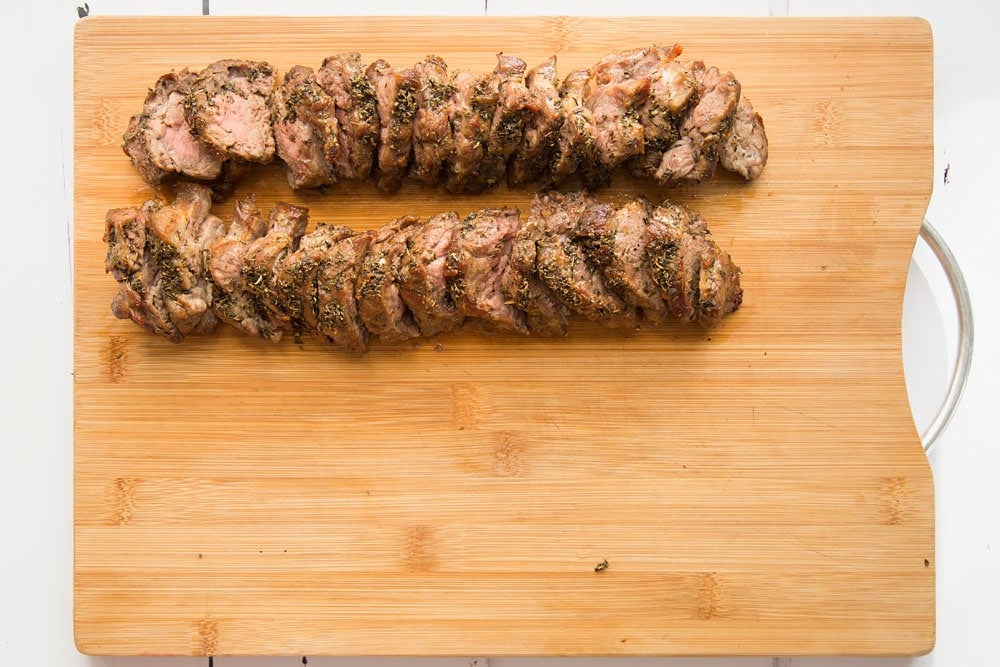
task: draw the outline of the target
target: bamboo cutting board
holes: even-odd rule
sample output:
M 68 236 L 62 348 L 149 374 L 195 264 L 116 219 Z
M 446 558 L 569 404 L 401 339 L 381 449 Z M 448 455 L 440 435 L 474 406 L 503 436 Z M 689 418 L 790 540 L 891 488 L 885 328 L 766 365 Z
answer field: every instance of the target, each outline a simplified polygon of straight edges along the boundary
M 901 362 L 901 311 L 909 258 L 932 187 L 932 39 L 927 23 L 916 20 L 469 18 L 376 18 L 277 19 L 199 18 L 88 18 L 78 24 L 75 49 L 75 637 L 81 652 L 97 654 L 382 654 L 386 655 L 917 654 L 934 646 L 934 511 L 931 473 L 910 415 Z M 685 54 L 734 71 L 767 124 L 772 156 L 762 179 L 750 185 L 720 174 L 709 185 L 666 192 L 621 176 L 604 195 L 640 192 L 701 210 L 717 239 L 743 268 L 744 308 L 712 331 L 678 325 L 623 335 L 575 321 L 567 339 L 538 340 L 464 332 L 351 356 L 312 341 L 272 345 L 225 331 L 174 346 L 110 315 L 116 283 L 104 273 L 103 218 L 108 208 L 137 204 L 151 196 L 119 148 L 121 132 L 160 73 L 228 57 L 267 59 L 281 72 L 350 49 L 406 65 L 433 51 L 454 68 L 491 69 L 500 49 L 537 63 L 555 52 L 562 73 L 591 64 L 608 51 L 666 41 L 683 43 Z M 369 229 L 404 213 L 468 212 L 495 204 L 526 206 L 533 192 L 504 189 L 481 197 L 456 197 L 410 185 L 394 196 L 379 195 L 370 184 L 337 185 L 324 195 L 291 193 L 277 165 L 244 180 L 237 193 L 308 204 L 313 219 Z M 225 220 L 231 215 L 231 201 L 214 209 Z

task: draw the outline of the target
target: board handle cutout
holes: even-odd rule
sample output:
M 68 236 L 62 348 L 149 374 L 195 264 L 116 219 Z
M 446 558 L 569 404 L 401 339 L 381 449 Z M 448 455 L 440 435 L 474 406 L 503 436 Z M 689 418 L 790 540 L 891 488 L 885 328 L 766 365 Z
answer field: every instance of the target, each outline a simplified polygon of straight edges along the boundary
M 963 274 L 957 260 L 940 234 L 925 218 L 918 234 L 932 251 L 944 270 L 956 303 L 959 333 L 958 348 L 947 393 L 943 402 L 934 418 L 921 435 L 924 452 L 929 455 L 953 416 L 963 394 L 970 370 L 974 340 L 974 326 L 971 299 Z

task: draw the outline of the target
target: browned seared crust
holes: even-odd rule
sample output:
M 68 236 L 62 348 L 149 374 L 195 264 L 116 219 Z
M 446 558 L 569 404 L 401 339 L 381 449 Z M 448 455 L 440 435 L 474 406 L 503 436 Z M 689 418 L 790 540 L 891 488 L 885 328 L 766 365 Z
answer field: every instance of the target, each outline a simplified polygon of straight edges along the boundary
M 742 301 L 739 267 L 714 242 L 704 221 L 694 211 L 666 202 L 658 206 L 638 196 L 608 205 L 583 192 L 538 194 L 524 220 L 515 208 L 482 209 L 463 218 L 452 212 L 423 219 L 406 215 L 379 229 L 356 234 L 347 227 L 319 224 L 307 235 L 307 209 L 279 202 L 265 219 L 251 198 L 239 201 L 228 231 L 209 211 L 210 191 L 202 185 L 181 186 L 173 203 L 152 200 L 140 207 L 110 210 L 106 219 L 107 269 L 121 286 L 111 308 L 116 316 L 133 320 L 146 330 L 179 342 L 186 334 L 211 332 L 219 319 L 249 334 L 273 340 L 290 331 L 298 341 L 307 336 L 329 341 L 355 353 L 367 349 L 371 334 L 389 342 L 442 334 L 474 319 L 499 332 L 565 335 L 572 313 L 619 330 L 676 319 L 711 326 L 739 307 Z

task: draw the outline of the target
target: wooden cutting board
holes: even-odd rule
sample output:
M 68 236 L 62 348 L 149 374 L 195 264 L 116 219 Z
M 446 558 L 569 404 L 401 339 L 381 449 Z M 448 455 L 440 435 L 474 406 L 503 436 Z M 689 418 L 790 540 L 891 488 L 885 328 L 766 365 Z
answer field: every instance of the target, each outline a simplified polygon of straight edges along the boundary
M 75 49 L 75 633 L 80 651 L 96 654 L 382 654 L 386 655 L 917 654 L 935 643 L 933 480 L 909 411 L 901 358 L 901 313 L 908 263 L 932 184 L 932 38 L 926 22 L 906 19 L 826 20 L 606 18 L 88 18 L 78 24 Z M 465 332 L 351 356 L 313 341 L 269 344 L 225 331 L 175 346 L 114 318 L 108 307 L 117 285 L 104 271 L 103 219 L 108 208 L 137 204 L 151 196 L 119 148 L 121 133 L 159 73 L 230 57 L 268 60 L 281 71 L 350 49 L 405 65 L 437 52 L 454 68 L 492 69 L 497 50 L 517 54 L 534 64 L 557 52 L 561 73 L 590 65 L 608 51 L 658 42 L 682 42 L 685 54 L 734 71 L 767 123 L 772 156 L 762 179 L 749 185 L 724 174 L 703 187 L 664 191 L 622 176 L 603 196 L 639 192 L 696 207 L 743 269 L 744 308 L 713 331 L 679 325 L 622 335 L 577 321 L 565 340 L 538 340 Z M 410 185 L 394 196 L 379 195 L 369 183 L 336 186 L 324 195 L 291 193 L 277 165 L 259 170 L 238 188 L 265 206 L 282 199 L 309 205 L 313 219 L 370 229 L 404 213 L 467 212 L 496 204 L 528 205 L 532 191 L 503 189 L 481 197 L 458 197 Z M 224 220 L 232 214 L 229 201 L 214 208 Z

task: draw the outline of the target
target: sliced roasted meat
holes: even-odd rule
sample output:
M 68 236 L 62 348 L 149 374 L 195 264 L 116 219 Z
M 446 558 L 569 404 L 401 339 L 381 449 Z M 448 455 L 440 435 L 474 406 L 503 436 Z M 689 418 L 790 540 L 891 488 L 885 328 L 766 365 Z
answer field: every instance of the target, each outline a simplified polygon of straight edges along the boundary
M 185 101 L 197 76 L 187 70 L 162 76 L 148 94 L 141 113 L 133 116 L 124 137 L 123 149 L 148 184 L 157 185 L 172 176 L 179 174 L 198 180 L 212 180 L 218 177 L 222 169 L 222 160 L 217 152 L 194 136 L 185 114 Z
M 560 97 L 564 117 L 564 121 L 560 129 L 552 160 L 550 184 L 560 184 L 583 167 L 589 171 L 596 160 L 596 145 L 594 120 L 591 111 L 584 103 L 585 87 L 590 75 L 589 70 L 578 70 L 573 72 L 564 79 L 560 89 Z M 600 175 L 595 174 L 594 181 Z
M 745 96 L 741 96 L 731 127 L 725 137 L 720 150 L 720 163 L 725 169 L 741 174 L 746 180 L 753 180 L 761 175 L 768 156 L 768 143 L 762 119 Z
M 634 77 L 632 73 L 638 61 L 646 56 L 647 48 L 633 51 L 611 54 L 602 59 L 590 72 L 590 76 L 584 88 L 584 103 L 591 112 L 593 118 L 596 153 L 595 168 L 585 175 L 585 181 L 588 187 L 596 187 L 607 181 L 614 170 L 627 159 L 643 152 L 644 144 L 643 126 L 639 121 L 638 109 L 644 104 L 649 94 L 650 82 L 649 77 Z
M 722 139 L 729 129 L 740 98 L 740 85 L 730 72 L 721 72 L 715 67 L 706 68 L 702 62 L 696 61 L 689 65 L 689 70 L 697 85 L 697 100 L 683 118 L 679 127 L 680 138 L 664 153 L 660 166 L 653 176 L 660 183 L 688 184 L 701 182 L 713 174 L 718 163 Z
M 526 64 L 523 60 L 501 53 L 497 56 L 498 64 L 495 70 L 499 84 L 497 109 L 493 119 L 488 145 L 489 153 L 499 157 L 505 164 L 523 140 L 525 126 L 531 121 L 537 110 L 536 100 L 525 84 L 524 79 Z
M 639 110 L 639 121 L 644 131 L 644 152 L 632 158 L 631 169 L 636 176 L 653 177 L 663 160 L 663 155 L 679 138 L 679 126 L 683 115 L 694 98 L 697 87 L 693 77 L 683 63 L 676 60 L 682 49 L 676 44 L 670 47 L 654 47 L 649 50 L 648 56 L 637 64 L 634 76 L 650 78 L 649 96 Z
M 603 223 L 589 221 L 593 218 L 603 218 L 612 214 L 612 208 L 585 195 L 564 196 L 556 192 L 541 195 L 533 204 L 533 212 L 545 225 L 544 233 L 537 243 L 536 269 L 540 278 L 558 299 L 574 312 L 612 328 L 634 328 L 637 322 L 637 314 L 634 308 L 609 288 L 601 270 L 588 259 L 584 248 L 585 238 L 580 235 L 580 230 Z
M 478 193 L 496 186 L 500 182 L 505 166 L 498 156 L 488 152 L 490 134 L 499 99 L 499 83 L 495 72 L 479 76 L 462 70 L 455 75 L 453 83 L 456 87 L 451 119 L 455 150 L 449 161 L 446 188 L 453 193 L 463 192 Z
M 508 181 L 511 185 L 518 185 L 542 179 L 551 163 L 558 144 L 559 132 L 564 120 L 558 87 L 559 83 L 556 70 L 556 57 L 554 56 L 537 67 L 529 71 L 525 78 L 525 84 L 531 96 L 531 117 L 525 121 L 523 142 L 519 145 L 509 164 Z
M 651 276 L 656 283 L 671 313 L 683 321 L 689 322 L 697 319 L 700 298 L 699 283 L 702 256 L 707 248 L 707 230 L 702 221 L 689 210 L 679 206 L 665 204 L 654 209 L 647 226 L 647 254 L 651 269 Z
M 533 203 L 530 214 L 519 226 L 515 236 L 508 267 L 501 280 L 501 287 L 507 299 L 526 314 L 528 330 L 532 333 L 543 335 L 566 335 L 569 310 L 551 291 L 537 274 L 538 243 L 542 238 L 546 221 L 538 214 L 543 209 Z
M 430 187 L 438 184 L 445 164 L 455 149 L 450 118 L 457 87 L 448 80 L 447 66 L 443 60 L 436 56 L 428 56 L 414 67 L 419 82 L 416 91 L 417 109 L 414 120 L 413 133 L 413 163 L 410 175 Z
M 354 234 L 348 227 L 320 223 L 310 232 L 300 237 L 297 250 L 275 263 L 274 270 L 275 299 L 283 314 L 287 317 L 293 333 L 297 335 L 319 333 L 319 315 L 317 310 L 318 302 L 316 278 L 319 266 L 324 260 L 335 243 Z
M 237 60 L 222 60 L 211 64 L 199 73 L 193 82 L 184 104 L 187 120 L 197 137 L 226 159 L 268 164 L 273 158 L 275 150 L 274 136 L 271 124 L 270 99 L 275 87 L 275 74 L 268 63 Z
M 375 236 L 374 232 L 369 231 L 339 240 L 328 249 L 326 258 L 319 265 L 316 276 L 316 311 L 318 318 L 318 332 L 330 341 L 351 352 L 361 352 L 367 349 L 369 334 L 360 317 L 355 288 L 360 264 Z
M 308 223 L 308 208 L 289 204 L 279 203 L 270 211 L 267 234 L 251 242 L 244 256 L 242 274 L 245 289 L 270 311 L 282 328 L 292 330 L 292 317 L 284 309 L 275 269 L 289 255 L 295 252 Z
M 223 223 L 210 213 L 211 190 L 204 186 L 187 183 L 178 186 L 175 201 L 168 206 L 150 202 L 138 209 L 121 209 L 111 212 L 107 219 L 105 238 L 109 245 L 107 268 L 123 286 L 111 307 L 117 317 L 131 319 L 145 328 L 178 343 L 188 333 L 211 333 L 219 323 L 211 307 L 213 301 L 212 284 L 209 278 L 204 249 L 213 243 L 223 232 Z
M 676 205 L 666 203 L 654 209 L 647 226 L 647 256 L 651 271 L 651 276 L 658 286 L 671 314 L 686 322 L 697 320 L 708 326 L 738 308 L 742 301 L 738 267 L 733 264 L 731 258 L 714 243 L 704 220 L 693 211 Z
M 335 181 L 332 164 L 337 159 L 339 127 L 334 100 L 318 85 L 313 69 L 296 65 L 285 76 L 282 85 L 278 87 L 273 96 L 273 121 L 277 155 L 285 162 L 288 181 L 291 188 L 311 188 L 329 184 Z
M 252 197 L 236 201 L 233 219 L 224 235 L 208 246 L 208 269 L 215 286 L 213 306 L 217 316 L 225 322 L 251 335 L 274 341 L 280 340 L 282 331 L 275 324 L 273 315 L 261 302 L 259 298 L 247 291 L 243 279 L 244 258 L 251 242 L 266 234 L 266 222 Z
M 494 187 L 505 177 L 512 186 L 538 180 L 547 186 L 560 184 L 575 173 L 588 189 L 600 188 L 623 163 L 634 175 L 672 185 L 696 184 L 710 177 L 719 163 L 749 179 L 759 176 L 768 155 L 763 123 L 748 102 L 741 104 L 741 87 L 733 75 L 698 61 L 680 63 L 681 46 L 674 44 L 609 53 L 591 68 L 574 71 L 559 83 L 554 56 L 525 75 L 525 61 L 500 52 L 495 70 L 482 75 L 460 71 L 449 80 L 447 66 L 440 57 L 428 56 L 412 68 L 397 70 L 381 59 L 366 68 L 357 52 L 330 56 L 313 76 L 310 68 L 293 67 L 275 91 L 273 73 L 265 62 L 220 60 L 196 75 L 186 71 L 162 76 L 125 132 L 123 148 L 145 180 L 154 186 L 178 174 L 215 185 L 215 195 L 224 196 L 248 163 L 269 161 L 275 150 L 288 165 L 292 188 L 320 187 L 336 180 L 359 180 L 374 175 L 381 190 L 396 191 L 406 175 L 432 187 L 443 181 L 450 192 L 477 193 Z
M 319 224 L 306 235 L 307 210 L 283 203 L 271 210 L 266 227 L 252 199 L 237 202 L 233 223 L 223 236 L 221 222 L 209 213 L 210 192 L 205 186 L 185 185 L 169 206 L 155 199 L 138 208 L 112 210 L 106 218 L 107 269 L 121 285 L 112 312 L 170 340 L 179 341 L 188 333 L 211 332 L 219 318 L 250 334 L 277 340 L 283 331 L 320 336 L 352 351 L 366 350 L 370 333 L 391 341 L 438 334 L 460 326 L 465 318 L 480 319 L 491 330 L 549 335 L 565 333 L 570 311 L 614 328 L 634 328 L 639 320 L 656 324 L 669 316 L 710 326 L 738 308 L 742 301 L 739 267 L 713 241 L 703 220 L 691 210 L 665 202 L 656 208 L 640 196 L 609 206 L 584 193 L 537 195 L 523 225 L 517 209 L 483 209 L 462 219 L 455 213 L 440 214 L 423 223 L 415 216 L 404 216 L 379 229 L 356 234 L 346 227 Z
M 104 241 L 108 243 L 106 270 L 119 282 L 119 290 L 111 304 L 112 314 L 121 319 L 130 319 L 145 330 L 175 342 L 183 341 L 183 335 L 174 324 L 165 304 L 160 264 L 145 243 L 149 216 L 163 205 L 153 199 L 140 207 L 113 209 L 107 213 Z
M 519 215 L 516 209 L 503 208 L 484 210 L 469 215 L 461 222 L 454 240 L 454 249 L 446 258 L 445 268 L 451 294 L 457 308 L 466 316 L 480 319 L 492 330 L 527 333 L 524 314 L 505 297 L 502 287 L 502 278 L 507 268 L 519 222 Z
M 628 303 L 639 309 L 643 320 L 654 323 L 661 323 L 667 317 L 667 307 L 660 294 L 659 288 L 652 278 L 646 256 L 646 228 L 648 219 L 652 211 L 652 204 L 643 197 L 635 197 L 616 207 L 606 216 L 589 216 L 583 219 L 578 232 L 588 259 L 601 269 L 608 286 Z
M 718 323 L 722 318 L 738 309 L 742 302 L 743 293 L 739 281 L 740 271 L 728 253 L 718 248 L 714 242 L 709 241 L 706 251 L 702 257 L 699 280 L 699 297 L 698 318 L 701 324 L 708 326 Z
M 455 246 L 455 236 L 461 220 L 455 212 L 433 216 L 410 236 L 407 251 L 401 263 L 399 285 L 401 297 L 410 310 L 423 336 L 430 336 L 448 331 L 457 327 L 462 323 L 464 316 L 454 303 L 448 287 L 446 267 L 446 258 Z
M 211 308 L 212 298 L 212 284 L 209 278 L 204 250 L 224 232 L 224 225 L 220 219 L 210 213 L 211 201 L 211 190 L 204 186 L 183 182 L 176 189 L 174 202 L 151 213 L 149 217 L 146 240 L 147 246 L 156 257 L 160 267 L 165 304 L 173 322 L 181 334 L 209 333 L 215 329 L 218 321 Z
M 327 57 L 316 75 L 317 82 L 334 100 L 338 125 L 338 152 L 333 166 L 335 175 L 338 179 L 349 180 L 364 179 L 371 175 L 379 129 L 379 121 L 376 109 L 375 93 L 371 83 L 365 74 L 365 68 L 358 53 L 349 53 Z
M 420 83 L 414 69 L 397 70 L 384 60 L 377 60 L 369 66 L 366 74 L 375 93 L 377 113 L 380 127 L 375 182 L 379 189 L 388 192 L 393 192 L 399 189 L 410 162 L 412 148 L 413 122 L 417 109 L 417 91 Z
M 400 271 L 410 237 L 417 231 L 420 219 L 413 215 L 400 218 L 378 230 L 358 269 L 356 288 L 359 314 L 367 330 L 385 340 L 394 341 L 410 339 L 420 335 L 420 330 L 400 293 L 399 279 Z

